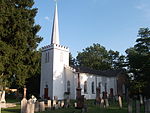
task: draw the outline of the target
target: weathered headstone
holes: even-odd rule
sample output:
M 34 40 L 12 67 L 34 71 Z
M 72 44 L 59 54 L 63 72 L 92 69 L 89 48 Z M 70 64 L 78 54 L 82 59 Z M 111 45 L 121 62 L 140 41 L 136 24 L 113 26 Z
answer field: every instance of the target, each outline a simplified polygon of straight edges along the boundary
M 140 95 L 140 104 L 143 104 L 143 97 L 140 93 L 139 97 Z
M 64 107 L 64 101 L 61 101 L 61 107 Z
M 48 100 L 47 103 L 47 108 L 51 108 L 51 100 Z
M 34 113 L 35 106 L 35 102 L 31 99 L 29 99 L 30 107 L 30 113 Z
M 132 113 L 132 99 L 129 98 L 128 103 L 128 113 Z
M 75 101 L 74 105 L 75 109 L 77 107 L 77 103 Z
M 96 104 L 98 104 L 99 106 L 100 102 L 100 88 L 98 86 L 96 89 Z
M 31 103 L 30 109 L 30 113 L 34 113 L 35 109 L 35 103 Z
M 113 88 L 110 88 L 110 98 L 113 98 L 114 94 L 113 93 Z
M 5 91 L 2 91 L 1 98 L 1 103 L 6 103 L 5 96 Z
M 41 101 L 40 104 L 40 111 L 45 111 L 45 106 L 44 101 Z
M 122 108 L 122 100 L 120 95 L 118 98 L 119 103 L 119 107 Z
M 24 97 L 21 101 L 21 113 L 26 113 L 27 105 L 27 99 L 25 98 Z
M 104 99 L 101 99 L 100 107 L 104 108 Z
M 106 108 L 107 107 L 109 107 L 109 104 L 108 99 L 105 99 Z
M 33 99 L 29 99 L 27 103 L 27 106 L 26 113 L 34 113 L 35 105 L 32 100 Z
M 58 102 L 58 106 L 60 109 L 61 105 L 61 102 L 59 100 Z
M 40 105 L 38 101 L 36 101 L 35 104 L 35 112 L 39 112 L 40 110 Z
M 138 100 L 136 100 L 136 113 L 140 113 L 140 101 Z
M 26 113 L 30 113 L 30 105 L 27 101 Z
M 56 100 L 53 100 L 53 108 L 57 107 L 56 106 Z

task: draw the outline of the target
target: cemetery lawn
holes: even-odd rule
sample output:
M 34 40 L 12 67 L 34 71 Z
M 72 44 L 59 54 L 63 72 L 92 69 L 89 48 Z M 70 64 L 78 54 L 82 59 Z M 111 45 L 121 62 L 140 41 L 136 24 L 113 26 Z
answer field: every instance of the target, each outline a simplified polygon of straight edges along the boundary
M 89 105 L 88 108 L 88 112 L 85 113 L 127 113 L 127 107 L 123 107 L 125 108 L 119 109 L 120 108 L 116 105 L 111 106 L 108 108 L 100 108 L 99 106 L 93 105 Z M 69 107 L 71 108 L 65 108 L 67 109 L 63 108 L 55 110 L 51 110 L 42 112 L 37 112 L 40 113 L 81 113 L 81 110 L 73 108 L 74 107 Z M 12 108 L 2 109 L 2 113 L 20 113 L 20 105 L 15 106 L 17 107 Z
M 129 112 L 127 110 L 127 104 L 125 103 L 124 102 L 123 107 L 124 108 L 120 109 L 117 103 L 112 104 L 108 107 L 110 108 L 101 108 L 98 106 L 94 105 L 92 101 L 88 101 L 87 104 L 88 102 L 88 112 L 84 112 L 87 113 L 125 113 Z M 42 112 L 36 112 L 39 113 L 81 113 L 81 110 L 77 109 L 75 109 L 75 108 L 71 106 L 70 108 L 63 108 L 55 110 L 51 110 L 47 111 L 49 110 Z M 17 102 L 17 106 L 12 108 L 10 108 L 2 109 L 2 113 L 20 113 L 20 102 Z M 144 110 L 141 110 L 141 113 L 144 113 Z M 135 112 L 135 108 L 133 108 L 133 112 Z
M 88 107 L 88 112 L 85 113 L 127 113 L 127 108 L 120 109 L 117 107 L 110 107 L 106 109 L 98 107 L 99 106 L 91 106 L 93 107 Z M 81 113 L 81 110 L 72 108 L 66 108 L 68 109 L 61 108 L 63 109 L 53 110 L 42 112 L 37 112 L 40 113 Z M 12 108 L 2 109 L 2 113 L 20 113 L 20 105 L 15 106 L 17 107 Z

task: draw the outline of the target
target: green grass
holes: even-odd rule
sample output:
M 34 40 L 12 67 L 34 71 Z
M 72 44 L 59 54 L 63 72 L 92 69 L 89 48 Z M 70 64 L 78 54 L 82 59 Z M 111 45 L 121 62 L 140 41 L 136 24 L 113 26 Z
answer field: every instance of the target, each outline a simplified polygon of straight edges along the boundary
M 111 105 L 109 108 L 100 108 L 100 107 L 93 104 L 95 102 L 91 101 L 86 102 L 88 103 L 88 112 L 86 113 L 127 113 L 127 107 L 122 108 L 124 109 L 119 109 L 118 105 L 116 103 Z M 75 109 L 75 108 L 71 106 L 70 108 L 62 108 L 60 109 L 47 111 L 43 112 L 38 112 L 41 113 L 81 113 L 81 110 L 79 109 Z M 20 105 L 15 106 L 17 107 L 12 108 L 2 109 L 2 113 L 20 113 Z
M 17 107 L 10 108 L 2 109 L 2 113 L 20 113 L 20 105 L 15 106 Z
M 94 105 L 94 101 L 90 101 L 92 100 L 86 102 L 88 105 L 88 112 L 85 113 L 127 113 L 127 104 L 125 103 L 123 103 L 123 107 L 124 108 L 120 109 L 117 102 L 113 103 L 110 103 L 112 104 L 108 107 L 110 108 L 101 108 L 97 105 Z M 72 106 L 69 108 L 63 108 L 55 110 L 49 110 L 42 112 L 38 112 L 41 113 L 81 113 L 81 110 L 80 109 L 76 109 Z M 16 107 L 12 108 L 2 109 L 2 113 L 20 113 L 20 104 L 18 103 Z M 16 102 L 16 100 L 10 100 L 8 101 Z M 141 113 L 145 113 L 143 111 L 143 109 Z M 132 110 L 135 112 L 134 110 L 136 109 Z M 73 100 L 72 103 L 74 102 Z

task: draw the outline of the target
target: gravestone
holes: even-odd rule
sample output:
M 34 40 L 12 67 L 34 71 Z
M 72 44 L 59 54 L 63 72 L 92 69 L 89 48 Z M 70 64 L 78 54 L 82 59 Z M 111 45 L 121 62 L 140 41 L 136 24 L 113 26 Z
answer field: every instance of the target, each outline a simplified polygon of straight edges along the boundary
M 140 113 L 140 101 L 138 100 L 136 100 L 136 113 Z
M 58 102 L 58 108 L 62 107 L 61 106 L 61 102 L 59 100 Z
M 2 91 L 1 98 L 1 103 L 6 103 L 5 96 L 5 91 Z
M 48 100 L 47 103 L 47 108 L 51 108 L 51 100 Z
M 84 95 L 83 95 L 77 98 L 77 107 L 78 109 L 82 109 L 84 106 Z
M 140 93 L 140 104 L 144 105 L 143 104 L 143 97 Z
M 113 92 L 113 88 L 110 88 L 110 99 L 113 99 L 114 95 Z
M 44 101 L 40 101 L 42 102 L 39 102 L 40 106 L 40 112 L 45 111 L 45 106 Z
M 53 106 L 55 109 L 56 105 L 56 100 L 53 100 Z
M 128 103 L 128 113 L 132 113 L 132 99 L 129 98 Z
M 30 109 L 30 113 L 34 113 L 35 107 L 35 103 L 32 102 L 31 105 Z
M 109 103 L 107 97 L 105 100 L 106 107 L 109 107 Z
M 33 99 L 29 99 L 27 102 L 27 104 L 26 113 L 34 113 L 35 105 L 32 100 Z
M 61 101 L 61 107 L 64 107 L 64 101 Z
M 35 112 L 39 112 L 40 110 L 40 105 L 38 101 L 36 101 L 35 104 Z
M 21 101 L 21 113 L 26 113 L 27 105 L 27 99 L 25 98 L 24 97 Z
M 96 104 L 98 104 L 99 106 L 100 102 L 100 88 L 98 86 L 96 89 Z
M 101 99 L 100 107 L 104 108 L 104 99 Z
M 77 107 L 77 103 L 75 101 L 74 105 L 75 109 Z
M 118 98 L 119 103 L 119 107 L 122 108 L 122 100 L 120 95 Z

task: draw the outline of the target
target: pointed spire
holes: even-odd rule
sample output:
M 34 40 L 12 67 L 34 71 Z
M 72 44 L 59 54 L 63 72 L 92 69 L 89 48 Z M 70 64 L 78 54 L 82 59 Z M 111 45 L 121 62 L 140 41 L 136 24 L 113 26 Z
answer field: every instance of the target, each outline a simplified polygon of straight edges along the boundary
M 55 11 L 53 23 L 52 33 L 51 40 L 51 44 L 59 44 L 59 32 L 58 19 L 57 5 L 57 2 L 56 4 Z

